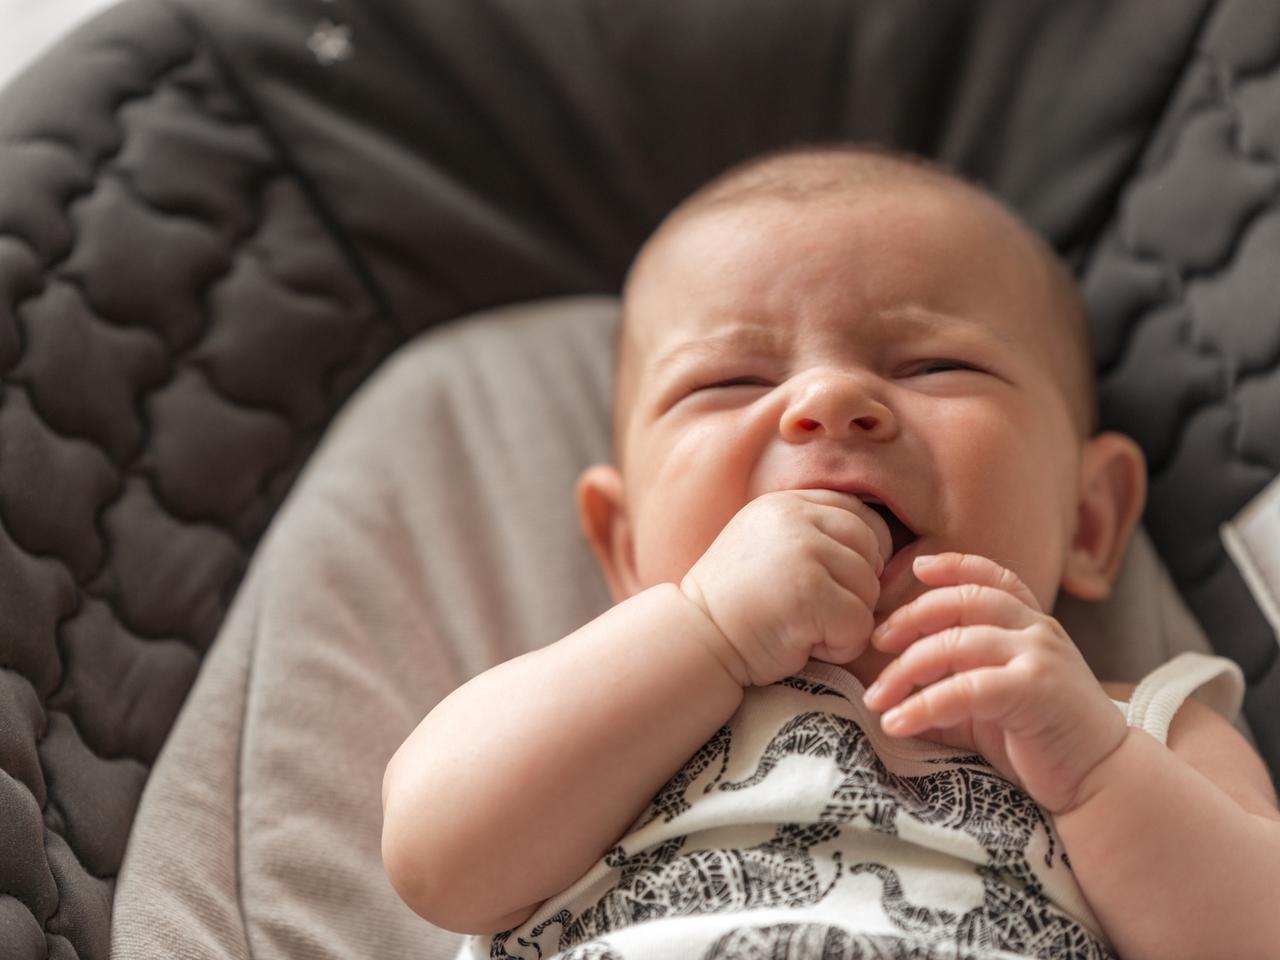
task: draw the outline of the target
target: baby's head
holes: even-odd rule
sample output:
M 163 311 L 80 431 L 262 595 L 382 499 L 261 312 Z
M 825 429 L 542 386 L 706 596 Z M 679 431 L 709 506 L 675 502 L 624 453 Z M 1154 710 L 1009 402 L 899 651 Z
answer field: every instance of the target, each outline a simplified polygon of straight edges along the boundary
M 1145 501 L 1145 465 L 1139 448 L 1122 434 L 1095 432 L 1096 397 L 1087 319 L 1071 274 L 1048 245 L 998 200 L 932 163 L 879 149 L 835 147 L 785 151 L 747 162 L 713 180 L 673 211 L 641 249 L 626 280 L 616 362 L 613 464 L 595 464 L 579 478 L 578 501 L 584 530 L 617 601 L 662 581 L 678 582 L 743 504 L 768 491 L 811 486 L 878 492 L 906 528 L 893 523 L 895 547 L 919 554 L 955 551 L 983 554 L 1016 572 L 1050 611 L 1060 588 L 1087 600 L 1106 596 Z M 924 590 L 907 572 L 883 577 L 877 621 Z

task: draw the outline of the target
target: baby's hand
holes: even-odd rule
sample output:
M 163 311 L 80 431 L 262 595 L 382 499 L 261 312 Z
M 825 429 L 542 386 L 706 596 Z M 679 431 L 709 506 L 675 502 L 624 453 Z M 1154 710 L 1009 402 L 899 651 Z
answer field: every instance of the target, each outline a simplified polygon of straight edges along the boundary
M 886 732 L 896 736 L 922 736 L 965 749 L 975 749 L 1007 777 L 1017 782 L 1043 807 L 1055 814 L 1069 810 L 1085 777 L 1124 740 L 1127 723 L 1105 693 L 1070 637 L 1054 618 L 1043 613 L 1034 595 L 1015 574 L 983 556 L 945 552 L 926 565 L 917 557 L 913 571 L 920 582 L 936 587 L 892 613 L 871 635 L 876 649 L 898 654 L 869 689 L 864 702 L 873 710 L 888 710 L 880 720 Z
M 724 642 L 716 653 L 743 686 L 768 684 L 798 672 L 810 658 L 841 664 L 856 658 L 865 648 L 874 623 L 873 612 L 880 593 L 879 577 L 892 550 L 891 536 L 883 518 L 853 495 L 822 488 L 770 492 L 751 500 L 729 522 L 680 583 L 680 590 L 716 624 Z

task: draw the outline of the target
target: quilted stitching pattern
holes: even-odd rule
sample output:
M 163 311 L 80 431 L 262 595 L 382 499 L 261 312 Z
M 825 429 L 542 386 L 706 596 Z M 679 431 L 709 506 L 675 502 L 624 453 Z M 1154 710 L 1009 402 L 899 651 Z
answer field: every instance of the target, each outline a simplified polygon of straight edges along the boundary
M 1151 476 L 1147 526 L 1172 575 L 1217 648 L 1240 662 L 1250 683 L 1245 712 L 1274 771 L 1280 769 L 1280 722 L 1273 713 L 1280 681 L 1276 642 L 1219 540 L 1218 524 L 1237 513 L 1280 469 L 1280 256 L 1280 7 L 1240 0 L 1220 5 L 1208 21 L 1182 84 L 1088 271 L 1085 289 L 1096 319 L 1104 423 L 1132 434 L 1146 450 Z
M 75 61 L 96 75 L 75 87 L 76 99 L 47 105 L 40 118 L 0 116 L 0 430 L 0 593 L 7 605 L 0 624 L 0 880 L 0 937 L 5 957 L 106 957 L 113 883 L 146 774 L 211 642 L 256 541 L 336 406 L 398 340 L 286 165 L 228 88 L 209 50 L 176 19 L 147 8 L 149 18 L 139 32 L 127 13 L 101 35 L 84 38 Z

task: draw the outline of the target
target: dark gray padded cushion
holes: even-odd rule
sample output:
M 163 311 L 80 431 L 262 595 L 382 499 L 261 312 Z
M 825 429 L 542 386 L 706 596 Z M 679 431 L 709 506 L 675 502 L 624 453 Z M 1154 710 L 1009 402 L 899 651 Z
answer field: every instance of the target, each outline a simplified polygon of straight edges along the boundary
M 458 315 L 475 306 L 582 291 L 614 293 L 638 244 L 677 201 L 732 162 L 787 143 L 839 138 L 880 140 L 941 158 L 994 187 L 1066 251 L 1087 249 L 1112 213 L 1114 201 L 1183 69 L 1210 0 L 1179 0 L 1154 15 L 1145 0 L 947 0 L 807 0 L 803 5 L 753 0 L 576 0 L 532 7 L 524 0 L 454 0 L 409 3 L 392 0 L 274 0 L 265 18 L 259 0 L 183 0 L 215 36 L 227 60 L 333 209 L 396 316 Z M 320 69 L 306 41 L 327 22 L 341 27 L 350 38 L 349 57 Z
M 873 138 L 944 158 L 1002 193 L 1089 274 L 1104 343 L 1138 343 L 1145 308 L 1166 294 L 1126 224 L 1141 213 L 1140 179 L 1116 206 L 1139 162 L 1158 185 L 1163 155 L 1230 159 L 1204 179 L 1187 242 L 1253 184 L 1254 168 L 1229 151 L 1188 153 L 1177 145 L 1206 143 L 1195 106 L 1221 62 L 1265 77 L 1268 32 L 1217 28 L 1238 6 L 1209 0 L 1152 6 L 1149 1 L 819 0 L 801 5 L 735 0 L 578 0 L 533 6 L 521 0 L 272 0 L 130 0 L 79 31 L 0 93 L 0 797 L 0 953 L 14 957 L 104 956 L 113 884 L 142 784 L 264 528 L 341 400 L 407 335 L 483 307 L 563 293 L 616 292 L 629 258 L 662 214 L 702 180 L 745 155 L 798 141 Z M 1162 483 L 1152 508 L 1179 517 L 1204 491 Z M 1129 348 L 1123 366 L 1135 391 L 1166 354 Z M 1227 471 L 1224 507 L 1262 481 L 1242 465 Z M 1229 577 L 1221 594 L 1209 579 L 1197 610 L 1237 603 Z M 1248 127 L 1262 143 L 1277 127 L 1261 100 Z M 1190 398 L 1209 395 L 1189 351 Z M 1160 405 L 1158 382 L 1143 401 Z
M 1136 437 L 1149 459 L 1150 495 L 1144 522 L 1180 590 L 1217 650 L 1241 664 L 1248 684 L 1244 713 L 1273 772 L 1280 771 L 1280 660 L 1277 638 L 1220 539 L 1219 529 L 1280 473 L 1280 205 L 1280 5 L 1239 0 L 1218 5 L 1206 23 L 1171 105 L 1122 196 L 1116 214 L 1083 273 L 1095 323 L 1103 422 Z
M 0 956 L 105 957 L 114 880 L 143 783 L 263 529 L 334 410 L 398 339 L 287 162 L 227 83 L 205 41 L 167 6 L 134 4 L 113 11 L 19 79 L 0 101 L 0 650 Z

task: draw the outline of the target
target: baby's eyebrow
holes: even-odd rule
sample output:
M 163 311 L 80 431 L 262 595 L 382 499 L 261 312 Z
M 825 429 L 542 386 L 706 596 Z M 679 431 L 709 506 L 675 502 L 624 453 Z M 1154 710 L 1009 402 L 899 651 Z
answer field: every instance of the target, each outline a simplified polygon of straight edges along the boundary
M 915 306 L 887 310 L 875 316 L 875 320 L 885 327 L 892 328 L 893 332 L 917 332 L 922 333 L 959 332 L 992 340 L 1007 346 L 1017 346 L 1014 338 L 1006 331 L 991 323 L 970 317 L 941 313 Z
M 750 326 L 740 326 L 703 338 L 680 343 L 655 361 L 653 365 L 654 376 L 660 376 L 686 358 L 721 355 L 725 352 L 737 350 L 762 354 L 776 353 L 788 349 L 790 338 L 774 327 Z
M 775 355 L 786 352 L 790 346 L 790 336 L 780 328 L 745 324 L 703 338 L 682 342 L 655 360 L 652 368 L 655 377 L 660 377 L 684 360 L 739 351 L 763 355 Z M 881 312 L 863 320 L 862 332 L 866 335 L 915 334 L 958 332 L 996 341 L 1007 346 L 1015 346 L 1011 337 L 1004 331 L 982 321 L 966 317 L 939 313 L 922 308 L 910 307 Z

